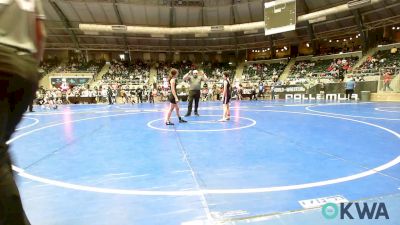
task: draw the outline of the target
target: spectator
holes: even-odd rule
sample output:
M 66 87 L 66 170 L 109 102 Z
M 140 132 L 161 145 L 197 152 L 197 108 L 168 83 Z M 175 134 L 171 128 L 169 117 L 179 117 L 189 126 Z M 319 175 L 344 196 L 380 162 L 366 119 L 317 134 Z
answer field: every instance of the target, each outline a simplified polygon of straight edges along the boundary
M 271 94 L 271 100 L 275 100 L 275 87 L 276 83 L 272 83 L 270 88 Z
M 143 103 L 143 90 L 139 87 L 136 91 L 138 99 L 138 103 Z
M 392 80 L 392 76 L 390 71 L 388 70 L 387 70 L 384 75 L 383 77 L 384 85 L 383 91 L 387 91 L 389 89 L 390 91 L 394 91 L 393 90 L 390 86 Z
M 264 85 L 262 81 L 260 81 L 259 84 L 258 89 L 259 87 L 259 91 L 258 96 L 261 97 L 263 96 L 264 92 Z
M 112 105 L 113 103 L 112 96 L 113 98 L 113 92 L 110 85 L 109 87 L 108 85 L 107 94 L 109 105 Z
M 257 86 L 256 85 L 252 87 L 251 90 L 251 95 L 250 100 L 258 100 L 257 97 Z

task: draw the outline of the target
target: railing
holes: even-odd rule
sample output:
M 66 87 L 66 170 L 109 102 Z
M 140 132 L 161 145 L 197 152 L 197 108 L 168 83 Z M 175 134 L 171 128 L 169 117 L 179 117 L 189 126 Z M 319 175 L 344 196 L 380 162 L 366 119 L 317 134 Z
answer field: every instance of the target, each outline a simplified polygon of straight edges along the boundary
M 375 69 L 354 69 L 352 72 L 354 76 L 379 76 L 380 74 L 379 70 Z
M 305 74 L 297 73 L 299 72 L 293 73 L 291 73 L 288 78 L 322 78 L 338 78 L 339 74 L 338 72 L 332 72 L 326 71 L 328 72 L 306 72 Z
M 60 69 L 56 69 L 56 73 L 98 73 L 96 72 L 100 69 L 92 69 L 74 70 L 67 68 L 62 68 Z
M 109 84 L 118 83 L 122 85 L 144 85 L 148 84 L 144 81 L 146 80 L 134 79 L 119 79 L 121 80 L 116 81 L 118 80 L 102 80 L 102 84 Z

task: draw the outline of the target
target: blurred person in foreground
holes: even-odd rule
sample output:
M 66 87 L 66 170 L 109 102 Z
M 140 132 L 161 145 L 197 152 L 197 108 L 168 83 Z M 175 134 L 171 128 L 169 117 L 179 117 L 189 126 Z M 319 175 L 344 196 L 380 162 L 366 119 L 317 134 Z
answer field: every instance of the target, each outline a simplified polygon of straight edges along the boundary
M 9 147 L 7 143 L 10 139 L 28 106 L 33 100 L 37 89 L 38 81 L 38 66 L 43 54 L 45 34 L 43 21 L 45 18 L 41 0 L 8 0 L 6 1 L 0 1 L 0 224 L 5 225 L 25 225 L 30 224 L 24 212 L 17 187 L 15 183 L 11 166 L 11 159 L 8 152 Z

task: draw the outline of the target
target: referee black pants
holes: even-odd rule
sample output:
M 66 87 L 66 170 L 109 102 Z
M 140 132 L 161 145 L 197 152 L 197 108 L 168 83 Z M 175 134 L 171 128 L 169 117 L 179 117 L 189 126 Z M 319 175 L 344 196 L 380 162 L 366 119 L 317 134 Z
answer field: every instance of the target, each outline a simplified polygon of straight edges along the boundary
M 6 48 L 4 49 L 0 45 L 0 224 L 15 225 L 26 225 L 30 224 L 23 209 L 18 189 L 14 180 L 14 176 L 11 165 L 12 161 L 9 152 L 9 146 L 7 142 L 15 131 L 17 124 L 21 121 L 22 117 L 28 106 L 33 101 L 37 86 L 37 65 L 33 57 L 29 55 L 22 55 L 18 52 Z
M 13 77 L 10 79 L 4 79 L 4 73 L 0 72 L 0 141 L 0 218 L 0 224 L 15 225 L 22 225 L 29 224 L 24 212 L 17 187 L 14 181 L 13 173 L 11 167 L 11 158 L 8 152 L 9 146 L 5 143 L 8 141 L 15 130 L 17 125 L 21 120 L 23 114 L 32 100 L 34 87 L 29 82 Z M 18 82 L 19 88 L 8 93 L 3 89 L 5 84 L 11 84 L 8 82 Z
M 190 92 L 189 90 L 188 103 L 188 108 L 187 115 L 190 115 L 192 111 L 193 103 L 193 99 L 195 103 L 195 107 L 194 112 L 197 113 L 198 113 L 198 109 L 200 97 L 200 90 L 191 90 Z
M 349 101 L 350 100 L 352 95 L 354 92 L 354 90 L 352 89 L 346 89 L 345 93 L 346 91 L 346 97 Z

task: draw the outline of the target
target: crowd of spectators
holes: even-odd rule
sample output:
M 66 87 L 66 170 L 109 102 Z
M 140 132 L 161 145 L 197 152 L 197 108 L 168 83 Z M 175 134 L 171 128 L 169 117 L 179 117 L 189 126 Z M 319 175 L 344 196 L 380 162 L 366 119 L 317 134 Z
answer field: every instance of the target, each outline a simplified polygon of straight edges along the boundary
M 48 59 L 40 63 L 39 72 L 40 78 L 44 77 L 47 74 L 54 70 L 59 66 L 60 62 L 60 61 L 57 57 L 53 57 L 55 58 Z
M 207 74 L 208 78 L 213 79 L 218 79 L 222 78 L 222 72 L 227 71 L 229 71 L 232 76 L 235 74 L 236 70 L 236 66 L 230 63 L 220 63 L 216 62 L 216 63 L 207 62 L 202 64 L 201 69 Z
M 379 51 L 373 55 L 368 56 L 367 60 L 361 65 L 357 68 L 356 73 L 363 75 L 380 75 L 379 70 L 382 69 L 389 68 L 400 67 L 400 51 L 396 48 L 392 48 L 394 49 L 388 50 Z
M 182 78 L 184 74 L 185 74 L 191 70 L 198 69 L 196 70 L 201 70 L 205 73 L 206 73 L 209 78 L 216 78 L 221 75 L 222 71 L 227 71 L 234 72 L 236 68 L 236 67 L 229 63 L 219 63 L 217 62 L 213 63 L 209 62 L 205 62 L 198 64 L 196 64 L 190 61 L 179 61 L 181 62 L 167 63 L 159 63 L 156 65 L 157 71 L 157 79 L 160 79 L 159 80 L 168 75 L 168 72 L 173 68 L 177 69 L 179 72 L 179 78 Z
M 271 81 L 276 82 L 279 78 L 280 76 L 283 72 L 287 64 L 288 63 L 283 61 L 279 63 L 267 64 L 256 64 L 246 65 L 243 71 L 243 74 L 245 78 L 244 80 L 247 81 L 251 80 L 266 81 Z
M 121 84 L 124 84 L 132 82 L 137 83 L 146 83 L 149 78 L 150 74 L 150 66 L 147 64 L 140 61 L 132 62 L 124 62 L 113 60 L 109 69 L 103 76 L 102 79 L 104 83 L 117 82 Z
M 81 85 L 75 86 L 66 90 L 62 90 L 61 88 L 54 88 L 46 90 L 42 87 L 39 89 L 36 95 L 36 103 L 40 105 L 46 105 L 50 100 L 54 100 L 54 104 L 96 103 L 108 103 L 110 97 L 113 104 L 116 102 L 119 97 L 122 103 L 140 103 L 144 102 L 149 101 L 155 97 L 160 96 L 160 100 L 163 99 L 161 96 L 162 95 L 161 88 L 159 92 L 158 89 L 150 86 L 119 85 L 117 84 L 106 84 L 104 85 L 90 87 L 89 85 Z M 49 109 L 54 107 L 45 107 Z
M 208 78 L 207 82 L 204 83 L 203 88 L 201 93 L 208 93 L 204 96 L 208 96 L 209 89 L 215 90 L 218 88 L 212 88 L 219 86 L 222 81 L 222 75 L 221 75 L 223 71 L 229 71 L 234 78 L 236 71 L 236 67 L 230 63 L 222 63 L 214 62 L 216 63 L 206 62 L 195 64 L 190 61 L 180 61 L 182 62 L 166 63 L 159 63 L 156 65 L 157 73 L 157 84 L 159 88 L 161 93 L 167 93 L 168 89 L 168 83 L 167 79 L 169 71 L 174 68 L 178 69 L 179 75 L 178 94 L 184 95 L 187 94 L 188 88 L 188 84 L 183 81 L 183 76 L 191 70 L 198 70 L 201 72 L 206 74 Z
M 259 63 L 245 65 L 243 72 L 243 79 L 240 84 L 235 80 L 236 66 L 229 63 L 194 63 L 190 61 L 183 61 L 171 63 L 158 62 L 155 66 L 157 74 L 155 81 L 150 81 L 150 65 L 141 61 L 130 62 L 113 60 L 110 64 L 109 70 L 102 76 L 100 80 L 91 87 L 87 84 L 72 86 L 67 90 L 60 90 L 56 88 L 44 91 L 41 97 L 53 98 L 65 103 L 71 97 L 96 98 L 96 102 L 107 102 L 111 92 L 115 102 L 119 96 L 126 103 L 149 101 L 154 98 L 158 101 L 166 101 L 169 93 L 169 87 L 167 79 L 169 71 L 173 68 L 179 69 L 179 81 L 177 89 L 179 96 L 185 96 L 188 92 L 188 84 L 181 78 L 188 72 L 195 69 L 205 73 L 209 79 L 203 85 L 201 92 L 202 100 L 220 100 L 222 91 L 221 72 L 230 71 L 232 75 L 232 95 L 240 99 L 242 95 L 257 93 L 262 93 L 273 86 L 302 84 L 311 85 L 321 82 L 325 83 L 343 81 L 349 72 L 356 81 L 363 81 L 363 74 L 375 73 L 379 74 L 380 69 L 396 68 L 400 67 L 400 53 L 397 48 L 380 51 L 370 57 L 360 66 L 353 71 L 353 68 L 358 58 L 354 57 L 317 60 L 315 61 L 308 60 L 296 62 L 290 69 L 288 78 L 284 81 L 279 79 L 287 65 L 287 61 L 282 61 L 278 63 Z M 41 63 L 40 69 L 43 74 L 55 70 L 59 72 L 69 72 L 82 71 L 98 73 L 104 65 L 105 61 L 91 61 L 87 62 L 82 58 L 73 58 L 64 66 L 60 66 L 60 61 L 55 58 Z M 362 74 L 354 74 L 358 70 Z
M 77 72 L 86 72 L 97 73 L 101 70 L 105 63 L 105 60 L 94 60 L 86 61 L 86 58 L 82 57 L 71 57 L 69 61 L 64 65 L 58 67 L 56 72 L 62 73 Z
M 197 69 L 196 65 L 191 62 L 192 61 L 187 60 L 183 60 L 183 61 L 171 63 L 160 62 L 156 64 L 157 74 L 157 78 L 158 80 L 162 80 L 163 78 L 168 76 L 169 71 L 173 68 L 177 69 L 179 72 L 179 77 L 177 78 L 181 79 L 183 76 L 185 74 L 191 70 L 193 69 Z
M 352 70 L 354 65 L 359 58 L 354 57 L 349 58 L 339 58 L 323 60 L 313 61 L 299 61 L 295 63 L 292 67 L 289 75 L 288 80 L 291 84 L 302 83 L 306 83 L 316 78 L 331 79 L 336 79 L 343 80 L 346 74 Z
M 40 65 L 40 71 L 47 74 L 48 73 L 55 69 L 59 66 L 60 62 L 60 60 L 56 57 L 48 59 L 47 59 L 41 62 Z

